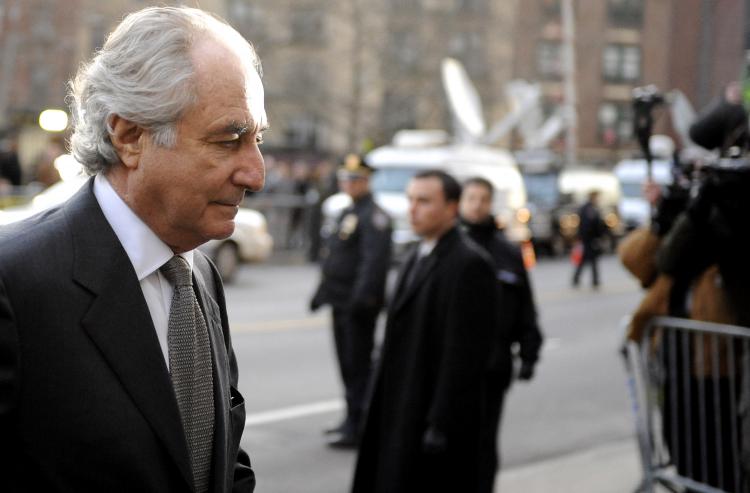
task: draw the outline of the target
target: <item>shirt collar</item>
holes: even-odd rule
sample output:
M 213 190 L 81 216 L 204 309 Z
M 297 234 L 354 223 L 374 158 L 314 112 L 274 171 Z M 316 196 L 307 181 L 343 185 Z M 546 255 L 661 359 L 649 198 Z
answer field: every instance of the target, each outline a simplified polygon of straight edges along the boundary
M 133 266 L 139 281 L 152 274 L 174 256 L 173 252 L 130 208 L 115 191 L 104 175 L 100 173 L 95 177 L 93 191 L 106 219 L 111 226 L 123 247 Z M 192 271 L 194 250 L 179 254 L 188 262 Z
M 437 239 L 431 240 L 425 240 L 421 241 L 419 245 L 418 256 L 420 257 L 424 257 L 430 254 L 434 249 L 437 244 Z

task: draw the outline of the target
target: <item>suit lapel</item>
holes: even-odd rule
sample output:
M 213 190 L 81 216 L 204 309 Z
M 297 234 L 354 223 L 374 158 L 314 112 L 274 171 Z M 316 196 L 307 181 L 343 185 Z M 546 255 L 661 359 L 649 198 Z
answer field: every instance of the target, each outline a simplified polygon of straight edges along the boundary
M 395 301 L 394 308 L 394 313 L 398 311 L 412 299 L 418 291 L 421 286 L 430 275 L 437 265 L 437 257 L 434 252 L 423 259 L 424 264 L 416 274 L 416 276 L 408 286 L 405 286 L 406 279 L 402 279 L 399 293 Z M 415 258 L 410 268 L 412 269 L 417 267 Z M 408 271 L 405 271 L 402 277 L 407 279 L 408 275 Z
M 424 283 L 431 275 L 440 264 L 440 260 L 446 251 L 450 250 L 455 242 L 459 239 L 459 233 L 455 227 L 441 237 L 434 249 L 424 260 L 426 262 L 412 283 L 408 286 L 404 286 L 408 273 L 408 267 L 401 272 L 395 298 L 392 304 L 392 309 L 389 315 L 392 316 L 402 309 L 416 294 Z M 410 257 L 409 262 L 410 268 L 414 268 L 418 248 L 416 248 Z
M 73 279 L 92 293 L 93 301 L 81 323 L 135 404 L 172 456 L 188 485 L 193 485 L 187 445 L 171 381 L 141 288 L 128 257 L 102 213 L 92 193 L 93 179 L 66 206 L 75 252 Z

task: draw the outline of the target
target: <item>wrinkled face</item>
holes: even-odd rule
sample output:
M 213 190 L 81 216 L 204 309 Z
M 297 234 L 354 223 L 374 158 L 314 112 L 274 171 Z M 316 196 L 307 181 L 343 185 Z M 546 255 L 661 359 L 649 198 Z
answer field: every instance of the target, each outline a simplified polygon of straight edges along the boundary
M 197 41 L 191 53 L 195 71 L 196 104 L 188 108 L 177 124 L 177 143 L 171 148 L 157 147 L 146 133 L 138 166 L 130 178 L 136 186 L 130 187 L 132 204 L 138 214 L 164 242 L 176 252 L 189 250 L 211 239 L 227 238 L 234 232 L 234 219 L 246 190 L 260 190 L 264 183 L 264 163 L 259 147 L 266 120 L 262 82 L 253 66 L 236 51 L 213 39 Z
M 454 225 L 457 213 L 457 202 L 446 202 L 442 184 L 439 178 L 433 177 L 417 178 L 411 180 L 407 188 L 407 195 L 409 202 L 409 219 L 414 233 L 426 240 L 438 239 Z
M 485 186 L 477 184 L 471 184 L 464 187 L 461 197 L 460 204 L 460 213 L 463 218 L 470 223 L 480 223 L 484 221 L 489 217 L 491 212 L 492 200 L 490 192 Z

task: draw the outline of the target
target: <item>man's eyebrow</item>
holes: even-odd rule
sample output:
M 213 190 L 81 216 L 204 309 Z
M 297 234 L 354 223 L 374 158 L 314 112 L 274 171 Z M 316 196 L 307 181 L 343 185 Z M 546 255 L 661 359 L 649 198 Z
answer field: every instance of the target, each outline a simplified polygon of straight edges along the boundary
M 217 135 L 236 134 L 240 136 L 250 131 L 250 127 L 247 123 L 235 121 L 233 121 L 211 133 L 213 135 Z

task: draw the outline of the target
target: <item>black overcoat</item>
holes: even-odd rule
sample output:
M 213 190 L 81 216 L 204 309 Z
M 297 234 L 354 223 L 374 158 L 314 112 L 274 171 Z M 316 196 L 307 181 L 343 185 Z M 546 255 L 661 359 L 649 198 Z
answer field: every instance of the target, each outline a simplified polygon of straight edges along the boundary
M 354 493 L 375 492 L 390 493 L 424 491 L 473 491 L 477 477 L 482 391 L 481 378 L 486 362 L 491 330 L 494 322 L 494 276 L 490 261 L 478 245 L 463 237 L 455 227 L 441 238 L 418 276 L 409 287 L 404 287 L 404 277 L 416 257 L 413 251 L 401 274 L 389 310 L 381 358 L 374 380 L 373 393 L 356 468 L 353 489 Z M 439 454 L 424 454 L 422 447 L 424 432 L 430 425 L 446 433 L 447 452 Z

